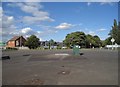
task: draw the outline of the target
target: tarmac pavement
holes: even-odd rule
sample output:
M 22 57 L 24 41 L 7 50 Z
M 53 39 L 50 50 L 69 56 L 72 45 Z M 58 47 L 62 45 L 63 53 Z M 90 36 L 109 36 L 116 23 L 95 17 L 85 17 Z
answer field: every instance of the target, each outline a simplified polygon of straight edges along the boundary
M 84 55 L 74 56 L 72 52 L 72 50 L 27 50 L 9 51 L 5 51 L 4 50 L 3 55 L 9 55 L 11 59 L 9 60 L 3 60 L 2 63 L 2 68 L 3 66 L 2 73 L 2 77 L 3 75 L 2 81 L 3 85 L 118 85 L 118 53 L 117 51 L 105 50 L 99 50 L 95 49 L 97 50 L 80 50 L 80 52 L 84 53 Z M 61 54 L 63 53 L 70 54 L 68 55 L 54 55 L 57 54 Z

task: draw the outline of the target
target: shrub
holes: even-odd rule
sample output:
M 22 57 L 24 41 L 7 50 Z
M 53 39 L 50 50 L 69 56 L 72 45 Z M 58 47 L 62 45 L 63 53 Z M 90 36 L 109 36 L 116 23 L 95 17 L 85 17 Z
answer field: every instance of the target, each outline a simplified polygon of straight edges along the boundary
M 12 47 L 6 47 L 6 50 L 18 50 L 18 48 Z
M 57 49 L 62 49 L 62 47 L 61 46 L 57 46 Z

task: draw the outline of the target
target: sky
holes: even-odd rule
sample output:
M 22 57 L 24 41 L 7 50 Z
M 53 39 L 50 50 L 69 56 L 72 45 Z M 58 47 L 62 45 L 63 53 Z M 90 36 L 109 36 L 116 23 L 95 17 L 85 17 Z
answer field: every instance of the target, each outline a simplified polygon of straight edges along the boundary
M 72 33 L 72 32 L 81 31 L 85 33 L 85 34 L 98 35 L 102 41 L 108 37 L 108 34 L 111 29 L 111 27 L 113 24 L 114 19 L 116 19 L 118 22 L 118 3 L 116 2 L 2 2 L 2 6 L 0 8 L 0 15 L 2 18 L 2 20 L 0 20 L 2 23 L 2 39 L 3 41 L 7 41 L 13 37 L 14 36 L 22 35 L 26 38 L 33 34 L 35 35 L 43 41 L 52 39 L 60 42 L 64 40 L 66 35 Z

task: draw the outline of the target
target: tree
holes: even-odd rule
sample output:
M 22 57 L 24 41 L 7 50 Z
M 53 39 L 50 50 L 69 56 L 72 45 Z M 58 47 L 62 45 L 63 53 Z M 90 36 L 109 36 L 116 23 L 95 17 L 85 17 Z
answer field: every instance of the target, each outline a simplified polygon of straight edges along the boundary
M 111 45 L 113 43 L 111 41 L 112 37 L 108 37 L 106 40 L 105 38 L 104 45 Z
M 34 49 L 38 47 L 39 45 L 39 37 L 38 39 L 35 35 L 31 35 L 28 39 L 27 37 L 27 40 L 25 44 L 26 44 L 26 47 L 27 45 L 30 49 Z
M 94 39 L 92 35 L 88 34 L 87 36 L 86 34 L 86 46 L 87 48 L 91 48 L 95 43 Z
M 120 44 L 120 23 L 119 21 L 119 25 L 118 25 L 116 20 L 114 18 L 114 22 L 112 28 L 112 29 L 109 34 L 110 36 L 111 37 L 115 39 L 115 43 Z
M 52 38 L 50 41 L 49 39 L 49 48 L 50 50 L 51 46 L 54 46 L 55 42 Z
M 102 44 L 100 39 L 96 34 L 94 37 L 95 45 L 95 47 L 100 47 Z
M 86 44 L 85 39 L 86 41 L 86 36 L 84 32 L 74 32 L 70 34 L 67 34 L 67 35 L 64 41 L 63 40 L 64 45 L 65 43 L 67 47 L 70 47 L 76 45 L 80 45 L 81 47 L 85 47 L 85 42 Z
M 89 34 L 87 35 L 86 36 L 86 46 L 87 48 L 94 47 L 100 47 L 102 44 L 100 39 L 97 35 L 93 36 Z

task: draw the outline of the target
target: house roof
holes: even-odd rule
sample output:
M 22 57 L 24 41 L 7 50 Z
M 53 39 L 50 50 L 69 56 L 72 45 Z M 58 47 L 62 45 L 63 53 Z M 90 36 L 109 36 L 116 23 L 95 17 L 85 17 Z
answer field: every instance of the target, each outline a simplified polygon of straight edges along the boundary
M 16 36 L 14 37 L 8 41 L 13 41 L 17 40 L 20 36 Z
M 14 41 L 23 36 L 14 36 L 13 38 L 8 41 Z

